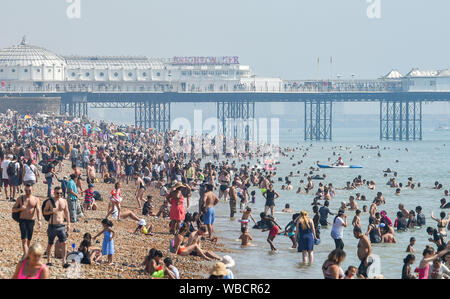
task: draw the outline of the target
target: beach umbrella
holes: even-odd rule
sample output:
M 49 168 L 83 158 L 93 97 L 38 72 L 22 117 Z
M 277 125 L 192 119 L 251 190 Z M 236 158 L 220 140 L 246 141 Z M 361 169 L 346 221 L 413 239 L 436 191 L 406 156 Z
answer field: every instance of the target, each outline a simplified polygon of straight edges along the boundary
M 30 119 L 31 119 L 31 116 L 29 115 L 25 115 L 24 118 L 25 120 Z
M 70 124 L 70 121 L 66 120 L 65 122 L 64 120 L 64 124 Z
M 95 127 L 94 126 L 93 131 L 100 132 L 103 130 L 99 129 L 101 128 Z
M 123 133 L 121 132 L 117 132 L 113 134 L 116 136 L 120 136 L 124 137 L 127 136 Z
M 2 87 L 6 86 L 6 82 L 5 81 L 1 81 L 1 85 Z

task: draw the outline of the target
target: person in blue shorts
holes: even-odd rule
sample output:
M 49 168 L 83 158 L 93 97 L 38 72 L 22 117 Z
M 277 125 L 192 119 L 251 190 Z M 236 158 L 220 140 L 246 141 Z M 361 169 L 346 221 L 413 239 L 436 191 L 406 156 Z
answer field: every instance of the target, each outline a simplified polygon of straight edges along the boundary
M 203 219 L 204 223 L 207 227 L 209 235 L 209 239 L 212 241 L 217 241 L 216 237 L 215 239 L 213 234 L 214 230 L 213 226 L 215 217 L 215 211 L 214 207 L 218 204 L 219 200 L 218 197 L 214 194 L 213 190 L 213 186 L 211 184 L 207 184 L 206 187 L 206 191 L 203 197 Z

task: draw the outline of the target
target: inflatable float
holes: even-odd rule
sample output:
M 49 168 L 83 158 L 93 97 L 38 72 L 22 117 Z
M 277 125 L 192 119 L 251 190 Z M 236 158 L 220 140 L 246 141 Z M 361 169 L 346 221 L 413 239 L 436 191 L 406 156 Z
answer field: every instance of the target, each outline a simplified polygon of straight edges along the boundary
M 320 168 L 350 168 L 354 169 L 355 168 L 364 168 L 360 165 L 344 165 L 340 166 L 334 165 L 330 165 L 318 164 L 316 165 Z

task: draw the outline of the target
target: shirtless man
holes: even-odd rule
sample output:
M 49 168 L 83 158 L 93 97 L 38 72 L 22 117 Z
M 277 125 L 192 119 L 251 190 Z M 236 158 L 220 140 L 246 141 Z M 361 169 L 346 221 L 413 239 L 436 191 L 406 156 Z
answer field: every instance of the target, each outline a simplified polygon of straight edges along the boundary
M 87 167 L 87 183 L 90 184 L 94 184 L 94 181 L 96 177 L 95 162 L 95 160 L 91 159 L 88 166 Z
M 371 256 L 372 252 L 372 247 L 369 238 L 365 235 L 362 232 L 360 228 L 355 226 L 353 231 L 355 239 L 359 239 L 359 240 L 357 252 L 358 258 L 360 259 L 361 263 L 358 269 L 358 276 L 361 278 L 368 278 L 367 272 L 367 268 L 371 265 L 369 264 L 368 263 L 368 257 Z
M 21 235 L 22 245 L 23 251 L 23 255 L 22 259 L 26 257 L 31 241 L 33 233 L 35 222 L 35 218 L 37 215 L 38 223 L 39 230 L 41 226 L 41 210 L 39 198 L 32 195 L 32 186 L 29 184 L 25 184 L 25 194 L 18 198 L 11 211 L 14 213 L 20 212 L 19 223 Z
M 348 209 L 353 211 L 358 209 L 358 206 L 355 200 L 354 196 L 350 196 L 349 199 L 349 203 L 346 205 L 350 208 Z
M 369 211 L 369 223 L 371 223 L 376 219 L 375 214 L 378 212 L 377 207 L 381 205 L 381 201 L 380 200 L 375 198 L 375 199 L 371 205 Z
M 306 193 L 308 194 L 310 190 L 313 190 L 314 186 L 314 182 L 313 184 L 311 177 L 308 177 L 308 181 L 307 185 L 305 189 Z
M 385 204 L 386 202 L 386 201 L 383 195 L 382 196 L 382 192 L 378 192 L 376 198 L 377 200 L 378 198 L 381 202 L 381 204 Z
M 66 268 L 66 257 L 67 253 L 66 242 L 70 228 L 70 217 L 68 205 L 67 201 L 62 197 L 62 189 L 59 187 L 54 187 L 54 207 L 49 199 L 44 207 L 43 212 L 44 215 L 51 215 L 49 222 L 47 233 L 48 237 L 47 258 L 47 265 L 51 267 L 51 249 L 54 243 L 55 238 L 57 237 L 63 248 L 63 264 Z M 67 230 L 64 224 L 65 219 L 67 222 Z
M 398 208 L 402 213 L 404 216 L 408 218 L 409 216 L 409 211 L 406 209 L 405 208 L 403 204 L 399 204 L 398 207 Z
M 237 192 L 236 188 L 237 184 L 237 182 L 235 181 L 233 181 L 232 186 L 228 189 L 228 193 L 230 201 L 229 200 L 230 208 L 230 218 L 233 218 L 235 213 L 236 213 Z
M 206 187 L 206 191 L 203 198 L 203 203 L 204 223 L 207 227 L 209 235 L 209 239 L 212 241 L 214 240 L 213 235 L 214 229 L 213 225 L 214 223 L 215 213 L 215 209 L 214 207 L 218 204 L 219 200 L 219 198 L 214 194 L 213 190 L 213 186 L 207 183 Z

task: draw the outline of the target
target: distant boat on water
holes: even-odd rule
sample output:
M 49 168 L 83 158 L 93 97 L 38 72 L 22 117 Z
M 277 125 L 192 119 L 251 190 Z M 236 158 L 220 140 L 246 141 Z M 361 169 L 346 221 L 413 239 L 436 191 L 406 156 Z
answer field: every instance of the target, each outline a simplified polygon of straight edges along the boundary
M 441 125 L 436 129 L 434 130 L 436 131 L 450 131 L 450 127 L 448 126 Z

